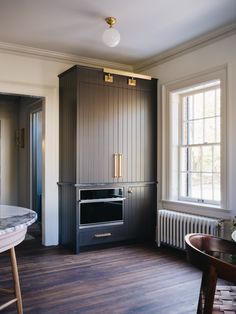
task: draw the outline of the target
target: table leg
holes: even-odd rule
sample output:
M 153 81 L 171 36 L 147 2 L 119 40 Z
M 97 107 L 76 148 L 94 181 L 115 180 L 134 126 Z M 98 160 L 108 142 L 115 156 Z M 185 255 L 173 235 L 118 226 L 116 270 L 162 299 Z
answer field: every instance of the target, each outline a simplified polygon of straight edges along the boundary
M 10 249 L 11 265 L 12 269 L 12 273 L 13 277 L 15 294 L 17 299 L 16 304 L 17 302 L 17 310 L 18 314 L 23 314 L 22 300 L 20 286 L 18 271 L 17 263 L 16 258 L 15 251 L 14 247 Z
M 217 280 L 217 274 L 215 269 L 212 265 L 208 270 L 203 272 L 199 298 L 197 314 L 212 314 L 215 292 Z

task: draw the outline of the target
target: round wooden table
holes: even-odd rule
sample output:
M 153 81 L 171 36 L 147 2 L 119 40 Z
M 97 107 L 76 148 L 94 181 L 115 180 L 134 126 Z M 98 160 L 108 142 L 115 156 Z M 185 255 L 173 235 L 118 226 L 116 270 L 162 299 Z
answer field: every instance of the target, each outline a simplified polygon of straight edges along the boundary
M 217 278 L 223 279 L 236 284 L 236 243 L 231 241 L 205 234 L 187 234 L 185 238 L 188 260 L 194 265 L 203 271 L 197 313 L 200 314 L 212 314 L 214 298 L 216 288 Z
M 16 258 L 15 251 L 14 247 L 23 241 L 25 237 L 27 231 L 27 227 L 36 221 L 37 217 L 36 212 L 26 208 L 16 206 L 0 205 L 0 253 L 9 250 L 10 254 L 12 273 L 14 284 L 14 290 L 5 289 L 1 288 L 0 292 L 7 293 L 14 293 L 16 297 L 1 305 L 0 306 L 0 311 L 15 302 L 16 302 L 18 314 L 23 313 L 21 292 L 20 287 L 18 271 Z

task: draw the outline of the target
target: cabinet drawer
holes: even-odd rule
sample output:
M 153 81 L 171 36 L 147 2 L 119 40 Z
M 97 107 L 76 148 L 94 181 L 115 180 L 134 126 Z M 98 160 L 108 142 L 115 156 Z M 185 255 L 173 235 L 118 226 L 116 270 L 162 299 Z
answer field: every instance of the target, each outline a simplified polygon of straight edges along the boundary
M 120 225 L 122 226 L 113 226 L 101 227 L 85 229 L 79 230 L 79 244 L 82 245 L 89 245 L 106 243 L 116 241 L 124 240 L 126 237 L 124 225 Z

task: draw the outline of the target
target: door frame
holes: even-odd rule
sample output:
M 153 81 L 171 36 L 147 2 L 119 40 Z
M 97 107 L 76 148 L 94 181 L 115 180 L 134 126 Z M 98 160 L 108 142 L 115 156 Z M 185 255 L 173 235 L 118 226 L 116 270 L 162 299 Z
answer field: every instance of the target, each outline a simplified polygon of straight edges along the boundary
M 34 206 L 33 194 L 33 191 L 35 187 L 34 185 L 35 183 L 34 173 L 35 171 L 33 160 L 35 161 L 33 155 L 35 155 L 35 153 L 33 153 L 33 114 L 40 112 L 42 113 L 42 109 L 43 99 L 40 99 L 40 101 L 37 101 L 32 108 L 29 109 L 29 122 L 28 120 L 29 126 L 29 133 L 30 131 L 29 138 L 29 156 L 28 160 L 30 160 L 29 166 L 30 184 L 30 203 L 32 210 Z M 41 176 L 41 181 L 42 179 L 42 170 L 40 174 Z M 38 175 L 38 173 L 36 176 L 37 179 Z M 40 142 L 41 144 L 42 146 L 42 142 Z M 34 171 L 33 169 L 34 167 Z
M 59 176 L 59 113 L 58 86 L 50 86 L 39 84 L 33 84 L 21 82 L 12 82 L 0 80 L 0 93 L 35 96 L 44 98 L 42 106 L 42 140 L 43 144 L 42 153 L 42 243 L 45 245 L 58 245 L 58 215 L 58 189 L 57 184 Z

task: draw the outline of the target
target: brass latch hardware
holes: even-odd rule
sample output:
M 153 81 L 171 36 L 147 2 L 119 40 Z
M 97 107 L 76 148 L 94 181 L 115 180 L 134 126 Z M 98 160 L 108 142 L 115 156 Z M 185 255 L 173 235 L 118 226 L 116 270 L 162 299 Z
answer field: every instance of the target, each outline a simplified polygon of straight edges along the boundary
M 136 80 L 132 77 L 133 78 L 129 78 L 128 81 L 128 85 L 131 86 L 136 86 Z
M 113 83 L 113 76 L 109 73 L 107 74 L 105 74 L 105 82 Z
M 128 193 L 131 194 L 133 193 L 133 190 L 130 186 L 128 189 Z

